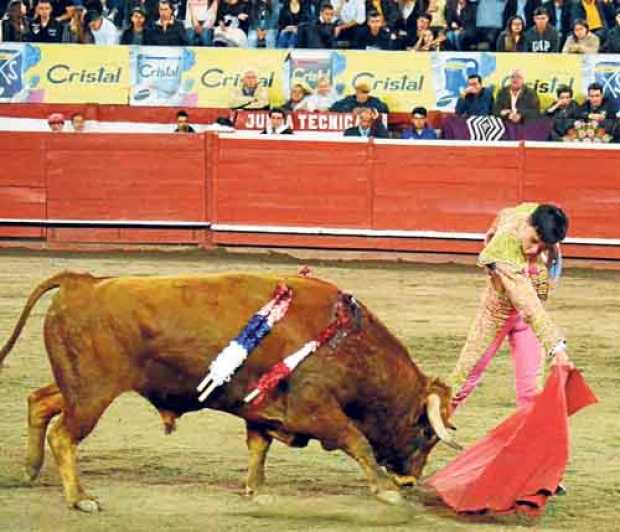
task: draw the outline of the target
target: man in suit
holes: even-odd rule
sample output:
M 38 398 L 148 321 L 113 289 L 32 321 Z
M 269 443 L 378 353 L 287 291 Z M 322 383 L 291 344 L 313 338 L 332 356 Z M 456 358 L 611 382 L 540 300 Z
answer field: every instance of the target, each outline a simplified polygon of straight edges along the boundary
M 349 137 L 363 137 L 388 138 L 388 132 L 381 120 L 378 113 L 375 109 L 367 108 L 362 108 L 357 111 L 358 121 L 356 126 L 348 128 L 344 131 L 344 136 Z
M 525 85 L 523 71 L 516 69 L 511 72 L 510 81 L 510 85 L 502 88 L 498 91 L 493 108 L 493 114 L 502 118 L 505 120 L 516 124 L 533 119 L 538 118 L 540 114 L 540 105 L 538 96 L 536 92 Z
M 272 108 L 269 114 L 269 122 L 266 127 L 260 134 L 281 135 L 289 135 L 293 134 L 293 131 L 287 123 L 287 117 L 285 111 L 280 108 Z

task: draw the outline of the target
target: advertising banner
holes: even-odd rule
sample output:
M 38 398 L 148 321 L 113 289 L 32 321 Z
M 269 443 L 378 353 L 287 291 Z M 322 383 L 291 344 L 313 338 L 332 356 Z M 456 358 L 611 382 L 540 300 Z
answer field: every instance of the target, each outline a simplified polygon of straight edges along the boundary
M 45 45 L 0 43 L 0 102 L 76 103 L 126 104 L 130 80 L 129 73 L 129 51 L 127 47 L 104 47 L 76 45 Z
M 606 55 L 587 55 L 583 56 L 583 76 L 580 91 L 586 95 L 588 85 L 594 82 L 598 83 L 602 86 L 605 97 L 616 101 L 616 109 L 620 109 L 620 54 L 608 54 Z

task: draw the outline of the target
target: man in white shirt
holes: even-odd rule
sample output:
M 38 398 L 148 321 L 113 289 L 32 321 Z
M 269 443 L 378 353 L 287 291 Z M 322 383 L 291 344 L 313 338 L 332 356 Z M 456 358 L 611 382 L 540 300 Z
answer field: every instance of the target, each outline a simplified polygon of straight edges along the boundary
M 93 36 L 95 44 L 100 45 L 115 45 L 119 43 L 119 33 L 115 25 L 109 20 L 96 11 L 91 10 L 86 13 L 85 21 L 89 26 Z
M 352 41 L 358 28 L 366 23 L 366 7 L 365 0 L 334 0 L 331 2 L 335 11 L 337 22 L 335 30 L 335 35 L 337 40 Z

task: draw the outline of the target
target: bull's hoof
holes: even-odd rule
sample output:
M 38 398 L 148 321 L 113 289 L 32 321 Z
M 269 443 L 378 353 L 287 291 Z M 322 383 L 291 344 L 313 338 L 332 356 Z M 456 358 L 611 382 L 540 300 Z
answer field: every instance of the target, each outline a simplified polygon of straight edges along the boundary
M 382 502 L 387 504 L 396 505 L 401 504 L 403 500 L 402 496 L 398 491 L 388 490 L 381 490 L 376 493 L 376 497 Z
M 74 504 L 75 508 L 83 512 L 89 513 L 93 513 L 97 512 L 101 510 L 99 503 L 95 500 L 91 499 L 81 499 Z
M 406 487 L 415 486 L 417 483 L 417 477 L 410 475 L 399 475 L 393 474 L 392 479 L 398 487 Z
M 32 484 L 38 479 L 40 470 L 38 469 L 26 467 L 26 468 L 23 475 L 24 482 L 29 485 Z
M 259 494 L 252 497 L 252 501 L 257 504 L 263 506 L 274 505 L 277 501 L 276 496 L 269 494 Z

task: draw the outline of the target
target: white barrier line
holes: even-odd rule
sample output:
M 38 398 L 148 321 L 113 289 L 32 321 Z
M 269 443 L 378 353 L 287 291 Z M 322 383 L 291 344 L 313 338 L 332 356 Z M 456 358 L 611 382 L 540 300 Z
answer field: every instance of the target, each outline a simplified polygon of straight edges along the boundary
M 202 229 L 210 229 L 215 232 L 261 233 L 276 234 L 288 234 L 385 238 L 412 238 L 480 241 L 484 239 L 484 233 L 462 232 L 451 232 L 416 230 L 379 230 L 350 228 L 265 225 L 237 224 L 214 224 L 210 222 L 174 221 L 112 220 L 40 219 L 12 218 L 0 218 L 0 225 L 19 226 L 74 227 L 108 227 L 131 228 L 162 228 L 181 229 L 185 228 Z M 563 242 L 567 244 L 611 246 L 620 246 L 620 238 L 574 237 L 569 237 Z
M 346 236 L 396 238 L 415 238 L 480 241 L 484 239 L 484 233 L 430 231 L 418 230 L 382 230 L 347 228 L 313 227 L 284 226 L 251 225 L 245 224 L 211 224 L 211 230 L 215 232 L 231 232 L 254 233 L 315 235 L 338 236 Z M 563 243 L 570 244 L 620 246 L 620 238 L 571 237 L 566 239 Z
M 207 229 L 211 227 L 211 222 L 193 221 L 175 221 L 153 220 L 90 220 L 68 219 L 44 219 L 10 218 L 0 218 L 0 225 L 11 225 L 52 226 L 78 227 L 82 226 L 103 227 L 122 227 L 149 228 L 186 228 Z

